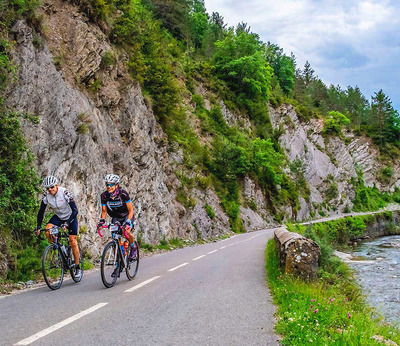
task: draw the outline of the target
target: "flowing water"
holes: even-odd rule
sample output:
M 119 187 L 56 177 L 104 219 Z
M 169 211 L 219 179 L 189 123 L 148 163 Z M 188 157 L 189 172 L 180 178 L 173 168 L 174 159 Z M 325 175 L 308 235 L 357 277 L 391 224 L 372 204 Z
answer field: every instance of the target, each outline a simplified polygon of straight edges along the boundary
M 376 307 L 377 311 L 384 316 L 386 320 L 400 326 L 400 235 L 395 236 L 387 236 L 364 242 L 355 247 L 352 256 L 360 260 L 349 262 L 350 266 L 356 270 L 357 274 L 357 278 L 368 298 L 367 299 L 370 306 Z

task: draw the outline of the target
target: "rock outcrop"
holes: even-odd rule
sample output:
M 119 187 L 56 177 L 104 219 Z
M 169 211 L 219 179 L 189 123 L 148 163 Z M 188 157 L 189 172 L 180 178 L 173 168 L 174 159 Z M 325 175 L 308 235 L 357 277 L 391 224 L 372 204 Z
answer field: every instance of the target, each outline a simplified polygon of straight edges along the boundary
M 350 178 L 357 178 L 357 168 L 361 172 L 366 185 L 371 187 L 375 185 L 383 191 L 393 191 L 395 187 L 400 185 L 400 165 L 395 163 L 394 174 L 385 186 L 377 178 L 382 168 L 382 164 L 378 161 L 378 152 L 372 144 L 371 140 L 365 137 L 357 137 L 349 131 L 344 131 L 344 139 L 339 137 L 323 136 L 323 120 L 312 119 L 308 122 L 301 121 L 292 105 L 283 105 L 276 109 L 269 107 L 270 116 L 273 128 L 281 133 L 279 141 L 291 163 L 297 160 L 303 165 L 305 178 L 310 188 L 310 202 L 301 204 L 301 208 L 297 214 L 297 220 L 303 220 L 310 217 L 310 212 L 322 209 L 325 214 L 330 214 L 331 210 L 325 210 L 323 204 L 327 204 L 332 208 L 342 212 L 347 207 L 352 208 L 352 200 L 355 196 L 355 192 Z
M 109 172 L 120 174 L 122 185 L 131 195 L 136 213 L 141 210 L 140 215 L 136 215 L 138 223 L 135 232 L 147 243 L 158 243 L 161 239 L 177 237 L 195 239 L 200 236 L 215 236 L 229 231 L 229 220 L 220 208 L 218 197 L 211 191 L 197 192 L 197 202 L 195 209 L 187 209 L 176 201 L 176 188 L 180 184 L 172 170 L 172 159 L 167 150 L 166 137 L 151 111 L 147 106 L 141 92 L 140 86 L 130 79 L 125 70 L 123 61 L 117 60 L 116 64 L 106 68 L 102 67 L 102 57 L 106 51 L 115 55 L 103 32 L 85 19 L 74 6 L 64 1 L 46 1 L 44 8 L 48 11 L 45 21 L 48 31 L 46 39 L 40 46 L 35 45 L 32 29 L 22 21 L 18 21 L 11 30 L 16 42 L 13 53 L 13 61 L 18 67 L 18 80 L 9 91 L 6 100 L 7 107 L 18 111 L 39 116 L 39 125 L 23 122 L 23 129 L 29 145 L 37 159 L 39 177 L 54 174 L 61 180 L 61 184 L 72 192 L 78 204 L 81 239 L 87 251 L 96 256 L 101 250 L 100 242 L 95 231 L 95 226 L 100 214 L 100 193 L 105 190 L 103 178 Z M 217 214 L 212 221 L 203 208 L 206 202 Z

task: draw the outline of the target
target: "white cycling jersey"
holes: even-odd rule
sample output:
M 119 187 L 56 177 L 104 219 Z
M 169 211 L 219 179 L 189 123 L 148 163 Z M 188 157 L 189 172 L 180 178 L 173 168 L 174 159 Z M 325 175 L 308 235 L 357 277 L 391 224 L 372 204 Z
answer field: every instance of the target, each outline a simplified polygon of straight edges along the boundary
M 53 209 L 55 214 L 62 220 L 68 220 L 72 213 L 72 209 L 69 205 L 70 202 L 74 202 L 72 194 L 65 188 L 59 186 L 56 195 L 51 195 L 47 190 L 44 195 L 43 200 L 44 204 L 49 205 Z

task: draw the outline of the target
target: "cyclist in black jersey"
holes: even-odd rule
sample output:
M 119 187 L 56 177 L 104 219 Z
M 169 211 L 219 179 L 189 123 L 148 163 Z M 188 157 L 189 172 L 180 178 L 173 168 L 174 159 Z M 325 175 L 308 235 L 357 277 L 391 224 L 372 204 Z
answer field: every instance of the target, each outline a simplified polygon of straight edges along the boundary
M 100 219 L 97 228 L 99 229 L 105 222 L 107 214 L 112 218 L 112 223 L 119 222 L 124 226 L 131 246 L 130 258 L 134 258 L 136 254 L 136 245 L 133 234 L 131 231 L 133 229 L 134 215 L 133 206 L 128 192 L 120 188 L 119 183 L 120 179 L 119 176 L 113 174 L 109 174 L 105 177 L 105 181 L 107 190 L 101 194 L 101 203 L 102 209 Z

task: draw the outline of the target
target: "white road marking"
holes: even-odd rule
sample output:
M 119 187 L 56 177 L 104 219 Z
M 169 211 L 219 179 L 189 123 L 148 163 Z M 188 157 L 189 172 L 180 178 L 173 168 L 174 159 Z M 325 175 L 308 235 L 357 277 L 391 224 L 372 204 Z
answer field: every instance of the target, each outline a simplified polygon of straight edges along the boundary
M 63 327 L 87 315 L 108 304 L 109 303 L 100 303 L 96 305 L 95 305 L 90 308 L 85 310 L 58 323 L 39 332 L 27 338 L 20 341 L 13 345 L 27 345 Z
M 168 270 L 170 272 L 174 271 L 190 263 L 184 263 Z
M 217 252 L 219 250 L 214 250 L 210 252 L 207 253 L 210 254 Z
M 139 288 L 140 288 L 153 281 L 161 277 L 162 276 L 156 276 L 143 282 L 131 288 L 124 291 L 125 292 L 132 292 Z
M 191 260 L 195 261 L 202 258 L 206 256 L 207 255 L 202 255 L 193 259 Z
M 219 248 L 222 249 L 226 248 L 226 246 L 222 246 L 222 247 Z

